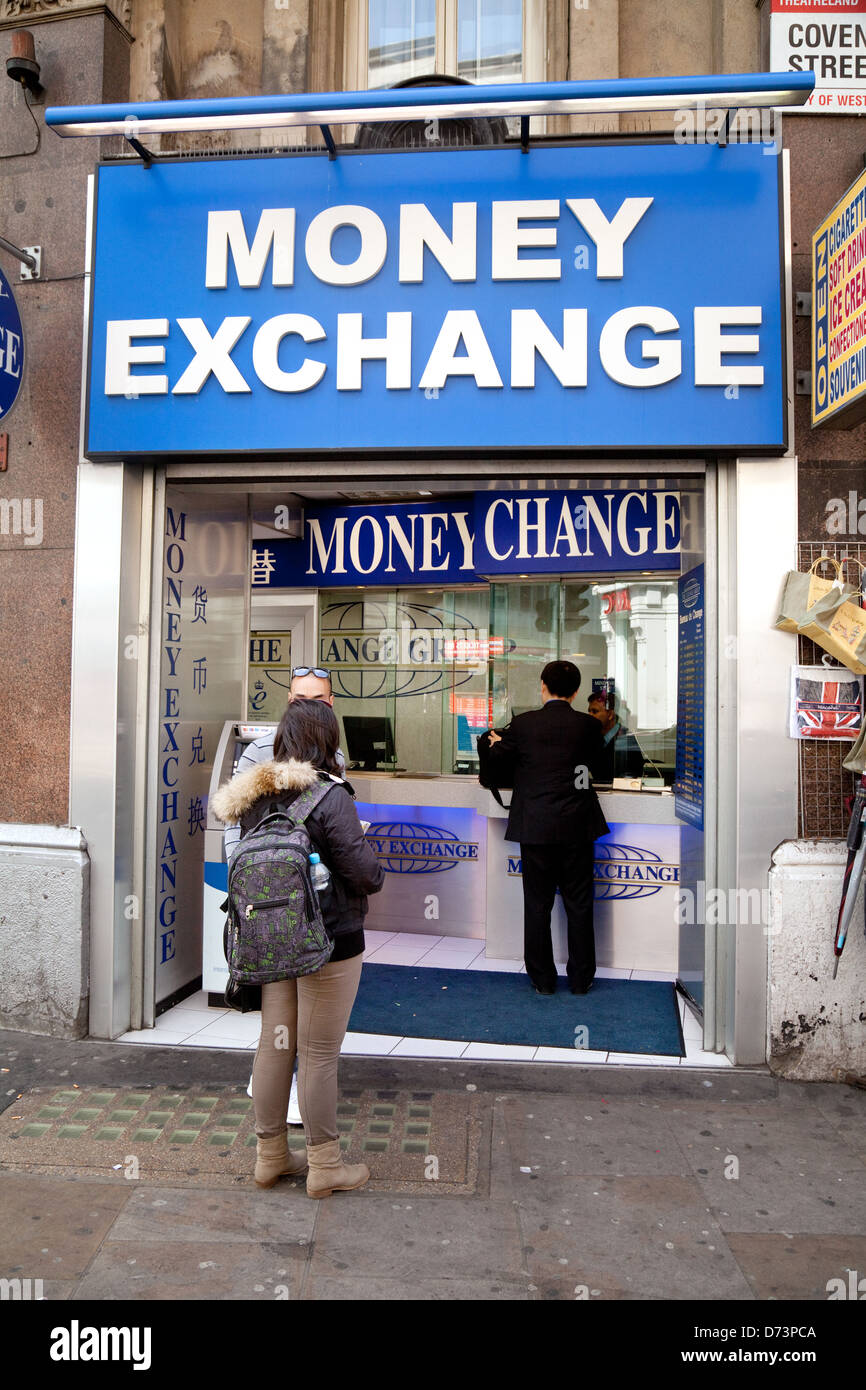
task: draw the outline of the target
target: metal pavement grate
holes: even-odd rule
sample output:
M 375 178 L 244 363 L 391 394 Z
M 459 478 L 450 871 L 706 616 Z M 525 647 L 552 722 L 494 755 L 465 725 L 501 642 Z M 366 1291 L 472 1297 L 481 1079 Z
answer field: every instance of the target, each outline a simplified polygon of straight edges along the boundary
M 241 1087 L 205 1089 L 156 1087 L 147 1090 L 34 1088 L 0 1115 L 0 1171 L 72 1172 L 192 1185 L 205 1180 L 222 1185 L 253 1182 L 255 1141 L 253 1104 Z M 354 1090 L 341 1093 L 336 1111 L 340 1144 L 350 1161 L 365 1161 L 371 1171 L 371 1187 L 456 1194 L 476 1191 L 483 1099 L 473 1093 Z M 291 1127 L 288 1132 L 291 1149 L 304 1148 L 303 1129 Z

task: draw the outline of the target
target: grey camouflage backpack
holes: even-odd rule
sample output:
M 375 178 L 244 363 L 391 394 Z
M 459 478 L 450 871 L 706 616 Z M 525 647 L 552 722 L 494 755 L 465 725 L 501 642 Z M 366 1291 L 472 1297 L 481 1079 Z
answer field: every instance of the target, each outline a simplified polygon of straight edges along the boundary
M 243 837 L 231 862 L 228 879 L 228 913 L 224 941 L 230 981 L 225 995 L 228 1003 L 243 985 L 259 985 L 315 972 L 328 962 L 334 946 L 325 929 L 318 895 L 311 882 L 309 867 L 311 844 L 305 820 L 334 784 L 320 781 L 299 794 L 289 807 L 272 798 L 255 825 Z

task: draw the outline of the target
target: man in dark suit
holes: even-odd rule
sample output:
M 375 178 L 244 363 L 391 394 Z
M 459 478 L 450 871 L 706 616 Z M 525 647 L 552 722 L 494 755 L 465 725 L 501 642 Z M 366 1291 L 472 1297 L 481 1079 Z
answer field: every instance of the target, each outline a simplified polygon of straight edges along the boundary
M 505 838 L 520 843 L 524 902 L 525 968 L 538 994 L 554 994 L 557 982 L 551 935 L 550 918 L 557 886 L 561 892 L 568 922 L 568 983 L 573 994 L 585 994 L 595 975 L 595 947 L 593 923 L 593 864 L 595 839 L 609 831 L 596 794 L 590 783 L 588 773 L 595 775 L 602 757 L 603 735 L 598 721 L 571 708 L 581 680 L 579 669 L 569 661 L 548 662 L 541 674 L 541 708 L 517 715 L 501 735 L 492 730 L 489 736 L 491 765 L 507 760 L 513 769 L 513 790 Z

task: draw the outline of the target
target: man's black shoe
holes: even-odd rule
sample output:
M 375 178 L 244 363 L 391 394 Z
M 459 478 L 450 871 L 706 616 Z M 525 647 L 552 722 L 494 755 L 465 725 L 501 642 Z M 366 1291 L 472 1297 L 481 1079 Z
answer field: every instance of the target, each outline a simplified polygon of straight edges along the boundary
M 534 987 L 536 994 L 543 995 L 554 995 L 556 991 L 554 988 L 542 987 L 535 985 Z
M 592 987 L 593 981 L 590 981 L 588 985 L 583 989 L 573 985 L 569 986 L 570 992 L 574 995 L 586 995 Z

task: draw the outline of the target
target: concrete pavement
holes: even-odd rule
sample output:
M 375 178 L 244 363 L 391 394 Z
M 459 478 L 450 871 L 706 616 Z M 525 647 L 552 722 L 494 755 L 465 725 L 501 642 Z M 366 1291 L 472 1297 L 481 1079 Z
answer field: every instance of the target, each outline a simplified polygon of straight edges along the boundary
M 643 1067 L 604 1068 L 350 1058 L 341 1061 L 341 1131 L 347 1151 L 367 1162 L 373 1178 L 366 1189 L 313 1203 L 299 1183 L 285 1180 L 263 1193 L 252 1182 L 251 1115 L 244 1103 L 250 1053 L 68 1041 L 0 1032 L 0 1280 L 41 1280 L 45 1300 L 301 1300 L 699 1301 L 708 1306 L 735 1300 L 826 1301 L 852 1295 L 851 1270 L 866 1283 L 866 1091 L 855 1085 L 791 1083 L 759 1069 L 684 1073 Z

